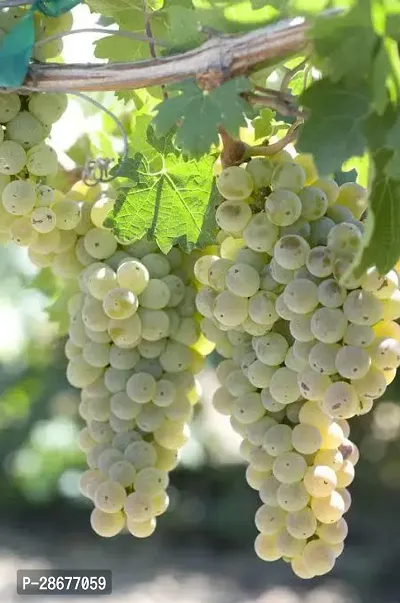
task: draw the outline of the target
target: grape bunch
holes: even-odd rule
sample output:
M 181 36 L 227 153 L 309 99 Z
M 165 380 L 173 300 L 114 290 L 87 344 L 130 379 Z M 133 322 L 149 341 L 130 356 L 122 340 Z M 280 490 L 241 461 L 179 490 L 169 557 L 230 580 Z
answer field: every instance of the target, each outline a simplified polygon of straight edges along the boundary
M 354 466 L 358 459 L 358 449 L 349 439 L 349 418 L 369 411 L 394 378 L 400 362 L 400 329 L 394 320 L 400 317 L 399 277 L 395 270 L 381 276 L 375 267 L 359 276 L 351 268 L 362 247 L 363 224 L 361 220 L 367 204 L 366 191 L 356 183 L 346 183 L 339 187 L 333 179 L 319 178 L 310 156 L 298 155 L 294 159 L 285 151 L 269 159 L 256 157 L 246 165 L 225 168 L 217 178 L 217 187 L 223 198 L 216 212 L 216 220 L 220 229 L 214 249 L 197 260 L 194 271 L 200 285 L 195 304 L 202 317 L 202 331 L 224 358 L 216 370 L 221 386 L 215 393 L 213 403 L 218 411 L 229 416 L 233 429 L 242 436 L 241 452 L 248 465 L 246 475 L 249 485 L 259 491 L 262 504 L 254 518 L 259 532 L 255 544 L 256 553 L 267 562 L 282 559 L 290 563 L 295 574 L 303 579 L 330 572 L 342 550 L 348 527 L 343 516 L 352 501 L 347 489 L 354 477 Z
M 106 537 L 115 536 L 125 527 L 134 536 L 142 538 L 152 534 L 156 526 L 156 517 L 165 512 L 169 501 L 166 491 L 169 481 L 168 473 L 178 464 L 180 450 L 189 439 L 189 426 L 199 394 L 195 376 L 203 366 L 203 354 L 209 349 L 195 317 L 195 288 L 189 281 L 193 270 L 191 258 L 174 247 L 166 256 L 160 252 L 155 243 L 145 239 L 129 245 L 120 245 L 111 231 L 101 226 L 107 211 L 108 202 L 102 206 L 94 204 L 86 234 L 82 234 L 83 252 L 90 259 L 78 278 L 80 290 L 69 301 L 70 328 L 65 350 L 68 359 L 67 378 L 74 387 L 81 388 L 80 413 L 87 425 L 80 434 L 80 447 L 86 455 L 89 470 L 82 475 L 81 492 L 93 501 L 95 506 L 91 516 L 92 527 L 100 535 Z

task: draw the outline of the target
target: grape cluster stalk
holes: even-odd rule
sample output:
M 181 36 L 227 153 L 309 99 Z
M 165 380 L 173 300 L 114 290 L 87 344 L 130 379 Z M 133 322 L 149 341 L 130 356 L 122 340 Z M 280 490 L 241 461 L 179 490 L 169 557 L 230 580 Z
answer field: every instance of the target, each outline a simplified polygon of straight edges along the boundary
M 270 158 L 254 158 L 245 165 L 227 167 L 217 176 L 217 186 L 223 199 L 216 212 L 216 220 L 220 229 L 214 249 L 197 260 L 194 269 L 199 285 L 195 306 L 203 317 L 201 325 L 203 332 L 224 358 L 216 370 L 220 385 L 213 398 L 215 409 L 229 417 L 233 428 L 242 438 L 241 453 L 248 464 L 246 475 L 248 484 L 258 491 L 262 503 L 254 518 L 259 533 L 255 541 L 255 552 L 264 561 L 285 560 L 297 576 L 306 579 L 329 573 L 343 550 L 347 531 L 344 515 L 352 502 L 347 487 L 352 483 L 359 454 L 356 445 L 350 441 L 349 418 L 368 412 L 394 378 L 400 362 L 400 328 L 394 321 L 400 317 L 399 277 L 395 269 L 382 276 L 375 267 L 360 276 L 353 271 L 354 262 L 361 249 L 364 226 L 361 219 L 367 206 L 367 192 L 355 182 L 338 185 L 333 179 L 319 177 L 311 156 L 299 154 L 293 158 L 286 150 Z

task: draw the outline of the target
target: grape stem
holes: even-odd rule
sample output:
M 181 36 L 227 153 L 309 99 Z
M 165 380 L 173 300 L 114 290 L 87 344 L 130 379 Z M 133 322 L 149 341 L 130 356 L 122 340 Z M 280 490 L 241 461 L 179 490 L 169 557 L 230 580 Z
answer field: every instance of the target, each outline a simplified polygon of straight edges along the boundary
M 276 61 L 302 51 L 309 45 L 307 34 L 313 23 L 302 18 L 280 21 L 243 34 L 213 36 L 197 48 L 181 53 L 134 62 L 97 64 L 72 64 L 40 63 L 31 65 L 27 77 L 21 90 L 25 87 L 34 86 L 40 91 L 71 91 L 75 90 L 88 91 L 139 89 L 139 88 L 177 83 L 189 78 L 193 78 L 202 83 L 204 89 L 215 87 L 227 79 L 246 74 L 270 60 Z M 330 10 L 323 13 L 324 18 L 336 14 L 337 10 Z
M 294 123 L 288 129 L 284 137 L 272 144 L 258 145 L 249 145 L 239 140 L 235 140 L 223 127 L 219 126 L 219 132 L 222 142 L 223 148 L 221 154 L 221 163 L 223 168 L 234 165 L 238 165 L 252 157 L 259 156 L 270 156 L 275 154 L 284 149 L 290 143 L 296 140 L 300 128 L 304 121 L 303 117 L 298 117 Z

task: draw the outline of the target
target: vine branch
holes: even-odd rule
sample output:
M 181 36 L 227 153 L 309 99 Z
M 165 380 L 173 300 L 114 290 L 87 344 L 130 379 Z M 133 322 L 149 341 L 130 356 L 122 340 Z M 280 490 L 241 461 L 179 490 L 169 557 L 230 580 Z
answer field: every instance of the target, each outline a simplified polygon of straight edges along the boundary
M 204 85 L 208 80 L 212 87 L 232 77 L 247 74 L 270 59 L 279 59 L 303 50 L 308 43 L 307 34 L 311 24 L 302 19 L 296 19 L 266 26 L 244 34 L 232 35 L 222 35 L 209 39 L 196 49 L 182 53 L 129 63 L 87 64 L 63 64 L 46 63 L 32 64 L 21 91 L 26 87 L 34 87 L 39 91 L 90 91 L 134 89 L 158 85 L 165 85 L 180 82 L 188 78 L 195 78 Z

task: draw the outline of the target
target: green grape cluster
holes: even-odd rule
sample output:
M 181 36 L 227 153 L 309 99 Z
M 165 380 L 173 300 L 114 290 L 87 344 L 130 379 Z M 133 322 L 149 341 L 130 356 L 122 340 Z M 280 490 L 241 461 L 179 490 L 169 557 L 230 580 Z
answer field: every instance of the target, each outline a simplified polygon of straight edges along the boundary
M 329 573 L 342 550 L 348 527 L 343 517 L 350 505 L 350 495 L 347 490 L 353 479 L 359 450 L 350 440 L 348 418 L 368 412 L 393 379 L 400 364 L 400 330 L 394 320 L 400 317 L 399 277 L 394 270 L 383 276 L 373 267 L 360 277 L 354 276 L 351 267 L 362 246 L 363 224 L 360 220 L 366 207 L 366 191 L 355 183 L 338 184 L 330 178 L 319 178 L 310 156 L 298 155 L 294 159 L 284 151 L 269 159 L 253 159 L 245 166 L 227 167 L 217 178 L 217 186 L 223 198 L 215 214 L 219 228 L 218 245 L 198 259 L 193 270 L 200 285 L 196 300 L 197 309 L 203 317 L 202 331 L 224 358 L 217 370 L 220 385 L 212 401 L 217 411 L 229 416 L 233 429 L 242 436 L 241 452 L 248 465 L 246 475 L 249 485 L 259 491 L 262 504 L 256 514 L 255 523 L 259 532 L 255 544 L 256 553 L 267 562 L 282 559 L 291 563 L 294 573 L 303 579 Z
M 203 355 L 210 347 L 201 335 L 199 322 L 195 317 L 195 288 L 190 281 L 194 261 L 175 247 L 166 255 L 160 252 L 155 243 L 146 239 L 127 245 L 120 244 L 110 230 L 101 225 L 113 201 L 101 199 L 93 204 L 85 224 L 80 230 L 81 253 L 86 262 L 78 278 L 80 290 L 69 300 L 70 327 L 65 352 L 68 359 L 67 377 L 71 385 L 81 389 L 80 413 L 86 424 L 80 435 L 80 446 L 86 457 L 89 468 L 82 476 L 80 485 L 82 493 L 93 501 L 94 507 L 91 517 L 92 528 L 101 536 L 110 537 L 125 529 L 138 538 L 150 537 L 156 526 L 156 518 L 167 510 L 169 500 L 166 491 L 169 481 L 169 473 L 178 463 L 180 450 L 189 438 L 189 426 L 199 394 L 195 376 L 203 366 Z

